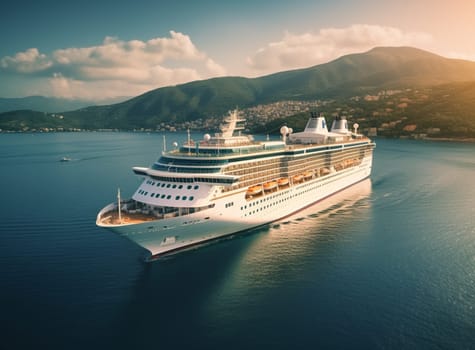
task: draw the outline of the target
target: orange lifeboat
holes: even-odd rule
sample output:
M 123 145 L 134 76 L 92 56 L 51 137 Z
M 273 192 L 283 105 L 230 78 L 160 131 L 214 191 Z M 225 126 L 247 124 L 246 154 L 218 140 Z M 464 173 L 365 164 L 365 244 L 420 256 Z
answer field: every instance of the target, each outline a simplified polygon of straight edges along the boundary
M 253 186 L 249 187 L 247 191 L 246 190 L 246 195 L 251 196 L 256 195 L 260 193 L 261 193 L 262 189 L 263 188 L 259 185 L 255 185 L 257 186 Z
M 330 174 L 330 170 L 327 168 L 322 168 L 320 171 L 320 173 L 323 177 L 323 175 L 327 175 Z
M 304 172 L 303 175 L 305 179 L 310 179 L 313 175 L 314 173 L 312 171 L 308 170 Z
M 303 175 L 301 174 L 297 174 L 299 175 L 294 175 L 293 178 L 293 182 L 299 182 L 303 180 Z
M 279 178 L 277 181 L 278 186 L 285 186 L 289 184 L 289 179 L 287 178 Z
M 269 191 L 273 189 L 277 188 L 277 181 L 269 181 L 271 182 L 267 182 L 263 184 L 263 187 L 265 191 Z

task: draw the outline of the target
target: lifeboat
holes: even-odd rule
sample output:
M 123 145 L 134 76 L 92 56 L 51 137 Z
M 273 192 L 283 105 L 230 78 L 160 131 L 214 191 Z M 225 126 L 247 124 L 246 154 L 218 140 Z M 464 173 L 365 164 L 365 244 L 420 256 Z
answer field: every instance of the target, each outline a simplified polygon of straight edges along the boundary
M 277 181 L 269 181 L 271 182 L 267 182 L 263 184 L 263 187 L 265 191 L 269 191 L 273 189 L 277 188 L 277 183 L 278 185 Z
M 330 174 L 330 170 L 327 168 L 322 168 L 320 171 L 320 173 L 323 177 L 323 175 L 327 175 Z
M 289 184 L 289 179 L 287 178 L 280 178 L 277 180 L 278 186 L 285 186 Z
M 253 186 L 249 187 L 247 191 L 246 190 L 246 195 L 252 196 L 261 193 L 262 189 L 263 188 L 259 185 L 255 185 L 257 186 Z
M 301 174 L 297 174 L 299 175 L 294 175 L 293 178 L 293 182 L 299 182 L 303 180 L 303 175 Z
M 313 176 L 313 172 L 309 170 L 308 170 L 304 172 L 303 175 L 305 179 L 309 179 Z

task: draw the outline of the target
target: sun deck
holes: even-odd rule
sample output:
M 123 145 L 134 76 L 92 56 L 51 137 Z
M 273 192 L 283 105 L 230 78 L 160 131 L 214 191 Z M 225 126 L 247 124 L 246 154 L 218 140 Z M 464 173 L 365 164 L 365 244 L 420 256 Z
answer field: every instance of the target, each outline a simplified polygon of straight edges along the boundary
M 102 210 L 98 215 L 97 224 L 101 226 L 110 226 L 135 224 L 160 220 L 192 214 L 201 211 L 209 209 L 214 207 L 214 203 L 203 207 L 187 207 L 181 208 L 177 207 L 155 206 L 146 204 L 133 200 L 128 200 L 126 201 L 121 201 L 121 205 L 120 214 L 117 204 L 113 203 Z

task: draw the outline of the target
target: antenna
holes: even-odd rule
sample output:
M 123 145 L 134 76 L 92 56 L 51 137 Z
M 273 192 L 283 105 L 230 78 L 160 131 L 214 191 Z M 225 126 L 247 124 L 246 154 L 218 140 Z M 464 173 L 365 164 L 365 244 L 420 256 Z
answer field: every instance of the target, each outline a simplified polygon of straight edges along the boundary
M 188 151 L 188 155 L 192 154 L 191 153 L 191 149 L 190 151 L 191 145 L 190 134 L 190 130 L 191 129 L 187 128 L 187 135 L 188 143 L 187 141 Z
M 118 217 L 119 223 L 122 223 L 121 212 L 121 203 L 120 188 L 118 188 L 117 196 L 118 206 Z

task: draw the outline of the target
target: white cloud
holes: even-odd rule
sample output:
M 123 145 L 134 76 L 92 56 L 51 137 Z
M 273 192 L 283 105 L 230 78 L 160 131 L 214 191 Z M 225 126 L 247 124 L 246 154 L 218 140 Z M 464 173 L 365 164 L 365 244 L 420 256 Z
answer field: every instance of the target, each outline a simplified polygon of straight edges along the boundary
M 111 37 L 106 37 L 101 45 L 81 48 L 69 48 L 56 50 L 49 55 L 42 54 L 35 48 L 19 53 L 12 57 L 6 56 L 0 60 L 1 68 L 7 72 L 46 78 L 52 95 L 68 97 L 86 97 L 91 94 L 100 94 L 100 97 L 127 96 L 138 94 L 158 87 L 177 84 L 195 80 L 224 75 L 226 70 L 194 45 L 189 36 L 171 30 L 170 37 L 156 38 L 146 41 L 135 40 L 124 41 Z
M 424 47 L 432 43 L 432 38 L 429 34 L 404 32 L 398 28 L 372 25 L 357 24 L 344 28 L 325 28 L 316 33 L 293 34 L 286 31 L 281 41 L 271 43 L 260 49 L 251 57 L 247 57 L 247 63 L 252 69 L 264 73 L 307 67 L 323 63 L 347 54 L 366 51 L 376 46 L 409 46 Z
M 52 66 L 53 62 L 45 55 L 39 53 L 38 49 L 34 48 L 31 48 L 25 51 L 17 53 L 14 57 L 6 56 L 0 60 L 0 65 L 3 69 L 12 70 L 21 73 L 26 74 L 45 70 Z

